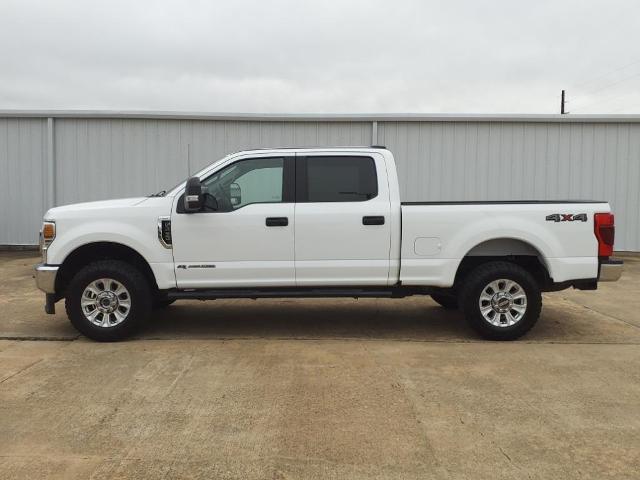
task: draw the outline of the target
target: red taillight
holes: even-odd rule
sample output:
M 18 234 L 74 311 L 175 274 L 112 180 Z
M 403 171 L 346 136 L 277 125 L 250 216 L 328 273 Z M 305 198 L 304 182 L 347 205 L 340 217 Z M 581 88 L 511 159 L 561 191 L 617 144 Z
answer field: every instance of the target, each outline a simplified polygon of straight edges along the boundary
M 595 235 L 598 241 L 598 256 L 603 257 L 608 257 L 613 255 L 613 250 L 615 233 L 614 216 L 612 213 L 596 213 L 594 217 L 594 225 Z

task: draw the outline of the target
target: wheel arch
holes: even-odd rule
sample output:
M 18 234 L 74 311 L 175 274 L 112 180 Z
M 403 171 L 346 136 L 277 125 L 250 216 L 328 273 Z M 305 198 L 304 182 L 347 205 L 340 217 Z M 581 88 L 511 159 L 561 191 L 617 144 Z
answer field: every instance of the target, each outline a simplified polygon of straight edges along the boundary
M 79 269 L 92 262 L 98 260 L 119 260 L 124 261 L 138 268 L 148 282 L 150 286 L 153 290 L 157 290 L 158 287 L 155 276 L 147 260 L 137 251 L 131 247 L 117 242 L 101 241 L 87 243 L 77 247 L 67 255 L 60 267 L 56 278 L 55 289 L 58 296 L 63 297 L 72 278 Z
M 470 271 L 482 264 L 493 261 L 507 261 L 518 265 L 530 271 L 540 286 L 544 288 L 552 283 L 551 271 L 544 255 L 540 250 L 530 242 L 524 239 L 513 236 L 501 236 L 484 240 L 469 248 L 457 266 L 455 276 L 454 285 L 459 285 Z

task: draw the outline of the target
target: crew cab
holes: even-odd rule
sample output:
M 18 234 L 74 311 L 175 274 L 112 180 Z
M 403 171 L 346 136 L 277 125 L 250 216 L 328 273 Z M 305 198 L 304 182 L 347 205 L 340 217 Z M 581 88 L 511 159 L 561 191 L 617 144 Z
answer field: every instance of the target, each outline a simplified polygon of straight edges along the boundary
M 487 339 L 512 340 L 526 333 L 536 322 L 541 312 L 541 292 L 567 288 L 596 289 L 598 282 L 619 279 L 623 262 L 613 259 L 614 217 L 608 204 L 601 201 L 402 202 L 393 154 L 385 147 L 252 150 L 232 154 L 207 167 L 171 190 L 145 197 L 93 202 L 51 208 L 45 215 L 41 235 L 42 263 L 36 266 L 36 285 L 46 293 L 45 312 L 54 314 L 56 302 L 64 298 L 67 315 L 74 326 L 87 337 L 104 342 L 124 338 L 142 325 L 154 308 L 165 308 L 177 299 L 300 297 L 402 297 L 427 294 L 445 308 L 459 308 L 473 328 Z

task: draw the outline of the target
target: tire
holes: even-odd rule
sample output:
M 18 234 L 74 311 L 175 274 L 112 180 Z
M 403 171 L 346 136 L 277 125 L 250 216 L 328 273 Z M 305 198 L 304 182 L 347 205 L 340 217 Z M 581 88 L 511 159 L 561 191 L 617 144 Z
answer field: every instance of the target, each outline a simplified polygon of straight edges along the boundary
M 94 340 L 103 342 L 116 341 L 126 338 L 139 329 L 149 315 L 152 303 L 151 289 L 146 279 L 139 270 L 125 262 L 117 260 L 103 260 L 89 264 L 76 273 L 69 285 L 65 301 L 66 314 L 74 327 L 85 336 Z
M 459 301 L 468 324 L 483 337 L 490 340 L 514 340 L 528 332 L 536 323 L 540 315 L 542 303 L 541 292 L 538 284 L 531 274 L 521 267 L 513 263 L 498 261 L 480 265 L 469 273 L 463 282 L 459 297 Z
M 441 306 L 446 309 L 458 309 L 458 305 L 459 306 L 457 297 L 455 295 L 447 294 L 443 294 L 437 293 L 439 294 L 431 294 L 432 299 Z

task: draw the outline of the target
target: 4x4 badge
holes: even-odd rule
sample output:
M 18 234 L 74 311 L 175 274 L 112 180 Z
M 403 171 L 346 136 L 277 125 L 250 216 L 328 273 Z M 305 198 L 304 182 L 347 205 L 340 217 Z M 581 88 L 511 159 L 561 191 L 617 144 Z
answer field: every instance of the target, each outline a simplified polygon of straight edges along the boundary
M 587 213 L 581 213 L 579 214 L 554 214 L 546 216 L 546 221 L 562 222 L 569 221 L 580 221 L 587 222 Z

